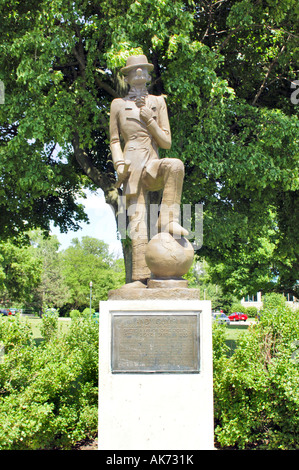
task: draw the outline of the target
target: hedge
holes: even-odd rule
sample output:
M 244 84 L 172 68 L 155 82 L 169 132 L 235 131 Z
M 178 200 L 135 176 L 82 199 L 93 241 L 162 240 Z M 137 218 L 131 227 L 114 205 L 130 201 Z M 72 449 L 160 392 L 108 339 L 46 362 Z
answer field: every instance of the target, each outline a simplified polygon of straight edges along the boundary
M 285 300 L 275 294 L 268 297 L 261 312 L 260 321 L 243 334 L 232 356 L 228 357 L 225 345 L 224 327 L 214 325 L 214 392 L 215 414 L 215 436 L 219 447 L 231 447 L 239 449 L 270 449 L 293 450 L 299 448 L 299 352 L 298 348 L 299 330 L 299 311 L 294 311 L 285 305 Z
M 96 435 L 97 431 L 98 395 L 98 325 L 92 319 L 82 318 L 72 321 L 69 331 L 64 334 L 57 334 L 55 319 L 45 317 L 43 327 L 46 340 L 38 345 L 32 339 L 29 326 L 17 318 L 0 318 L 0 341 L 4 344 L 5 354 L 4 359 L 0 365 L 0 450 L 45 449 L 70 449 L 74 443 L 84 438 Z

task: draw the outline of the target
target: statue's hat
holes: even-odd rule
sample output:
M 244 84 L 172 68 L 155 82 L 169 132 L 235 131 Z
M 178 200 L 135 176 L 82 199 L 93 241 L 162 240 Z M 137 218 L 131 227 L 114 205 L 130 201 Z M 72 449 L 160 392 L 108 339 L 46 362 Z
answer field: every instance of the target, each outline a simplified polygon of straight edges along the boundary
M 125 67 L 121 68 L 121 71 L 124 75 L 134 68 L 139 67 L 147 67 L 148 71 L 152 71 L 154 67 L 153 64 L 148 63 L 147 57 L 144 55 L 141 55 L 137 56 L 129 56 L 127 60 L 126 65 Z

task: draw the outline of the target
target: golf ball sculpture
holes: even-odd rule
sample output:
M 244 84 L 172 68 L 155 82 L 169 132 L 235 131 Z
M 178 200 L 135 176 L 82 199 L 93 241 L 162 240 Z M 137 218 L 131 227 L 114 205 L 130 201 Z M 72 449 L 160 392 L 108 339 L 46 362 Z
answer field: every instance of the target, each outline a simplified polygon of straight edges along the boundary
M 190 242 L 184 237 L 175 238 L 170 233 L 162 232 L 154 236 L 150 241 L 147 246 L 145 257 L 148 266 L 155 278 L 160 279 L 179 279 L 188 272 L 193 262 L 194 252 L 193 248 Z

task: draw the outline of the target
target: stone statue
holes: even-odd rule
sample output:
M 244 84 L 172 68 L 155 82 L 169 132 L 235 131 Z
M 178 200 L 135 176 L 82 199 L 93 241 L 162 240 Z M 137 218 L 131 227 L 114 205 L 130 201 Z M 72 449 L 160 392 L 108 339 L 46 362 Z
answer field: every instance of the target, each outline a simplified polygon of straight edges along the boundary
M 130 87 L 127 97 L 112 100 L 110 115 L 110 144 L 114 166 L 117 173 L 118 180 L 117 187 L 123 186 L 123 193 L 126 197 L 129 220 L 129 234 L 132 241 L 132 283 L 126 286 L 146 287 L 147 280 L 151 277 L 151 271 L 146 260 L 146 252 L 148 244 L 148 236 L 146 210 L 146 198 L 149 191 L 156 191 L 163 190 L 161 209 L 158 220 L 158 231 L 164 233 L 169 237 L 180 239 L 189 234 L 179 223 L 181 195 L 184 175 L 184 164 L 177 158 L 159 158 L 158 148 L 171 149 L 171 135 L 166 104 L 163 96 L 149 95 L 146 85 L 150 80 L 149 72 L 154 68 L 143 54 L 139 56 L 130 56 L 121 71 L 125 76 L 125 80 Z M 163 239 L 166 247 L 169 240 Z M 162 208 L 169 208 L 165 212 Z M 124 144 L 122 149 L 122 140 Z

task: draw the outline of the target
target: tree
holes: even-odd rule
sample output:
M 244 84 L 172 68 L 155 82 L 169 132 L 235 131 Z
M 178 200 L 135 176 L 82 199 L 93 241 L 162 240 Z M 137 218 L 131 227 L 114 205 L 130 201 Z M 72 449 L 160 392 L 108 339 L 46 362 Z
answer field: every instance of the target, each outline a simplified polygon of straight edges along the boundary
M 30 305 L 41 310 L 50 307 L 60 308 L 67 303 L 69 296 L 69 292 L 62 275 L 61 268 L 59 248 L 60 244 L 56 236 L 44 237 L 41 231 L 36 230 L 29 233 L 31 246 L 29 249 L 35 258 L 40 261 L 42 268 L 41 278 L 39 284 L 34 291 L 32 300 Z
M 71 246 L 62 252 L 60 261 L 61 265 L 62 274 L 69 293 L 68 305 L 70 309 L 83 309 L 89 306 L 90 296 L 90 282 L 92 282 L 92 307 L 97 311 L 99 307 L 99 301 L 107 299 L 108 290 L 120 287 L 124 281 L 124 271 L 118 260 L 115 261 L 108 251 L 108 247 L 104 242 L 91 237 L 85 236 L 80 242 L 78 238 L 73 238 Z
M 291 101 L 291 84 L 296 78 L 296 56 L 298 3 L 294 0 L 280 2 L 273 0 L 251 2 L 247 0 L 195 1 L 189 0 L 97 1 L 33 0 L 24 2 L 1 0 L 2 11 L 0 69 L 0 78 L 5 82 L 5 106 L 0 106 L 1 131 L 0 178 L 3 182 L 0 199 L 5 224 L 0 224 L 1 234 L 23 230 L 24 220 L 31 226 L 40 225 L 47 229 L 49 219 L 53 220 L 65 230 L 83 217 L 82 208 L 77 206 L 74 198 L 81 185 L 101 188 L 117 213 L 117 198 L 121 191 L 114 188 L 115 174 L 111 162 L 108 133 L 109 109 L 112 98 L 124 94 L 124 83 L 118 72 L 130 53 L 145 53 L 154 66 L 151 92 L 166 95 L 173 137 L 172 151 L 160 155 L 181 158 L 185 165 L 186 172 L 183 203 L 204 203 L 204 246 L 200 252 L 214 268 L 212 279 L 228 290 L 238 291 L 243 283 L 248 290 L 275 288 L 297 293 L 298 253 L 298 218 L 294 215 L 298 207 L 298 125 L 297 108 Z M 126 240 L 123 244 L 126 263 L 130 246 Z M 54 154 L 58 144 L 62 149 L 61 154 Z M 237 267 L 246 263 L 246 269 L 241 272 Z M 259 256 L 252 256 L 252 246 Z
M 239 300 L 239 296 L 234 296 L 228 292 L 224 293 L 221 285 L 211 283 L 211 268 L 205 260 L 200 260 L 199 256 L 195 256 L 194 259 L 193 264 L 188 273 L 184 277 L 188 279 L 189 287 L 199 289 L 200 297 L 203 300 L 210 300 L 211 302 L 212 310 L 219 311 L 220 309 L 226 312 L 230 311 L 231 305 Z
M 32 293 L 34 289 L 40 281 L 41 271 L 41 265 L 40 260 L 36 259 L 26 247 L 21 246 L 17 246 L 9 241 L 5 242 L 1 241 L 0 244 L 0 292 L 1 302 L 6 303 L 10 302 L 10 306 L 17 302 L 31 301 L 32 297 Z

